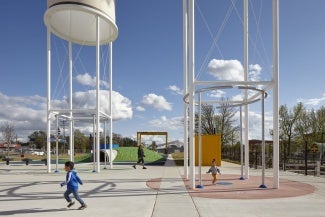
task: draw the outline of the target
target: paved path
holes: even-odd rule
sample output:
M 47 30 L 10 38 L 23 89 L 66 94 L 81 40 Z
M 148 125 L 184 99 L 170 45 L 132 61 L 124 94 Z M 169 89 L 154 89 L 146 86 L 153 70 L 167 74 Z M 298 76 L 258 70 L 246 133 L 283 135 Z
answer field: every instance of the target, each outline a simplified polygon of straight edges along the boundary
M 173 160 L 169 159 L 164 166 L 147 166 L 147 171 L 141 168 L 133 169 L 131 164 L 114 165 L 112 169 L 101 169 L 101 173 L 92 173 L 92 164 L 76 164 L 76 170 L 85 183 L 80 188 L 80 194 L 88 206 L 85 210 L 77 210 L 79 204 L 75 204 L 71 209 L 66 208 L 67 204 L 63 198 L 64 189 L 58 185 L 65 177 L 63 165 L 59 165 L 59 173 L 46 173 L 46 166 L 31 164 L 27 166 L 21 163 L 14 163 L 8 166 L 1 162 L 0 167 L 0 216 L 22 217 L 58 217 L 62 216 L 77 217 L 99 217 L 103 216 L 126 217 L 198 217 L 268 217 L 272 216 L 295 217 L 325 217 L 325 179 L 316 177 L 300 175 L 287 172 L 280 172 L 281 180 L 287 180 L 288 185 L 280 184 L 280 188 L 286 188 L 287 192 L 294 191 L 296 185 L 304 184 L 309 188 L 302 194 L 297 196 L 274 196 L 264 199 L 249 197 L 254 192 L 260 194 L 261 190 L 242 187 L 234 180 L 226 178 L 240 173 L 240 166 L 223 162 L 221 169 L 223 174 L 217 178 L 220 185 L 211 186 L 209 174 L 203 174 L 204 186 L 203 190 L 197 189 L 188 191 L 182 179 L 183 167 L 176 167 Z M 285 192 L 271 188 L 261 193 L 269 196 L 272 192 Z M 261 170 L 250 170 L 250 177 L 260 176 Z M 221 185 L 221 182 L 232 182 L 229 186 Z M 250 178 L 246 183 L 251 185 L 254 179 Z M 206 166 L 201 172 L 206 172 Z M 268 176 L 271 171 L 266 171 Z M 210 197 L 205 196 L 210 193 Z

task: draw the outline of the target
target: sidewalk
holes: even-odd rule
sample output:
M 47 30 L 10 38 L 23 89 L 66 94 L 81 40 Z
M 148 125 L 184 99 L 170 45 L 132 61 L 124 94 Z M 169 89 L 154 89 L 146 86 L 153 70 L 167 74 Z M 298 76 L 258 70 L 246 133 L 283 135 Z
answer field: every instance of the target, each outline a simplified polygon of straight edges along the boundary
M 0 216 L 27 217 L 58 217 L 62 216 L 77 217 L 94 217 L 101 216 L 128 217 L 209 217 L 267 217 L 272 216 L 297 217 L 325 217 L 325 179 L 295 174 L 288 172 L 280 172 L 280 189 L 276 190 L 269 186 L 265 191 L 248 185 L 259 186 L 261 170 L 250 170 L 250 179 L 240 183 L 236 177 L 240 175 L 240 166 L 223 162 L 221 169 L 222 175 L 218 177 L 218 183 L 214 187 L 210 183 L 211 177 L 207 174 L 202 174 L 203 189 L 188 190 L 182 178 L 183 172 L 183 167 L 177 167 L 172 159 L 168 159 L 165 166 L 147 166 L 147 171 L 141 168 L 133 169 L 131 164 L 114 165 L 112 169 L 101 169 L 101 173 L 92 173 L 92 164 L 77 164 L 76 169 L 85 184 L 80 187 L 80 194 L 88 206 L 85 210 L 76 210 L 80 206 L 76 203 L 71 209 L 66 208 L 67 204 L 62 196 L 66 188 L 60 188 L 59 183 L 65 179 L 65 173 L 63 169 L 63 165 L 59 165 L 59 173 L 47 173 L 45 165 L 36 165 L 12 164 L 8 166 L 4 163 L 0 163 Z M 305 186 L 300 195 L 283 195 L 283 192 L 291 193 L 297 191 L 297 186 Z M 203 167 L 202 173 L 206 171 L 207 167 Z M 256 199 L 251 195 L 259 195 Z M 267 177 L 271 171 L 267 171 Z M 266 197 L 261 199 L 261 195 Z

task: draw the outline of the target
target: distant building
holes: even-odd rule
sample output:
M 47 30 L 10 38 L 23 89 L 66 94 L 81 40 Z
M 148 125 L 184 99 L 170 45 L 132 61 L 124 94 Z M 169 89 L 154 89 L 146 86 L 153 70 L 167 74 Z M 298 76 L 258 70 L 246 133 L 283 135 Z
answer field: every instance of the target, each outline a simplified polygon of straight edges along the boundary
M 21 144 L 9 144 L 9 145 L 5 143 L 0 143 L 0 150 L 3 151 L 7 151 L 8 147 L 10 151 L 13 150 L 20 150 L 21 148 Z
M 168 152 L 166 153 L 173 153 L 184 152 L 184 143 L 178 140 L 170 142 L 167 143 L 168 148 Z M 165 153 L 165 143 L 163 144 L 159 144 L 156 149 L 158 153 Z

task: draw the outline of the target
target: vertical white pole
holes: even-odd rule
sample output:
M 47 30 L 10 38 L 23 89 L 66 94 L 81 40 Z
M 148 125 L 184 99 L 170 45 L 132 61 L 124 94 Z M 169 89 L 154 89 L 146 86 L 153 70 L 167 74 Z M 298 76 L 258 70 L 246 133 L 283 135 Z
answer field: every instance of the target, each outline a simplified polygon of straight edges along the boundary
M 244 80 L 248 82 L 248 0 L 244 0 Z M 249 107 L 247 103 L 244 108 L 245 112 L 244 126 L 245 128 L 245 178 L 248 179 L 249 177 L 249 144 L 248 133 L 249 129 L 248 128 L 249 124 L 249 120 L 248 113 Z M 244 101 L 247 102 L 248 94 L 247 90 L 245 90 L 245 97 Z
M 188 72 L 188 36 L 187 38 L 188 32 L 188 16 L 187 1 L 189 0 L 183 0 L 183 91 L 184 97 L 188 92 L 188 76 L 187 78 Z M 183 107 L 184 122 L 184 126 L 183 124 L 184 130 L 184 175 L 185 179 L 188 179 L 188 105 L 185 101 Z
M 56 133 L 56 152 L 55 150 L 56 154 L 56 167 L 55 172 L 59 172 L 58 169 L 58 156 L 59 152 L 58 154 L 59 150 L 58 146 L 59 134 L 59 126 L 58 119 L 58 115 L 55 115 L 56 119 L 56 130 L 57 128 Z
M 241 164 L 241 175 L 240 179 L 242 180 L 244 179 L 243 170 L 243 162 L 244 158 L 243 143 L 243 134 L 242 119 L 242 106 L 240 106 L 240 156 L 241 160 L 240 158 Z
M 262 119 L 262 183 L 260 187 L 262 188 L 266 188 L 265 181 L 265 131 L 264 114 L 264 107 L 265 93 L 266 92 L 262 91 L 262 100 L 261 104 L 262 108 L 261 107 Z
M 190 188 L 193 189 L 195 188 L 195 153 L 194 132 L 194 128 L 195 124 L 194 117 L 194 104 L 195 106 L 194 97 L 194 79 L 195 61 L 194 40 L 194 2 L 196 0 L 189 0 L 189 127 L 189 139 L 190 157 L 189 155 L 190 161 Z
M 107 169 L 107 159 L 106 161 L 107 157 L 107 148 L 106 133 L 106 121 L 104 121 L 104 127 L 103 125 L 104 130 L 103 128 L 104 134 L 104 150 L 105 148 L 104 155 L 104 169 Z
M 69 43 L 69 87 L 70 97 L 69 101 L 70 113 L 70 119 L 69 123 L 70 127 L 69 134 L 70 135 L 69 140 L 70 157 L 70 161 L 74 161 L 74 156 L 73 141 L 72 116 L 73 115 L 72 112 L 73 107 L 72 106 L 72 99 L 73 95 L 72 90 L 72 72 L 73 68 L 72 55 L 72 44 L 70 40 Z
M 278 40 L 279 36 L 279 1 L 277 0 L 273 0 L 273 78 L 275 85 L 273 89 L 273 145 L 273 181 L 274 179 L 273 187 L 275 188 L 279 188 L 279 116 L 278 112 L 279 104 L 279 44 Z
M 110 109 L 109 107 L 110 114 L 109 112 L 110 120 L 110 158 L 109 156 L 110 162 L 110 168 L 113 168 L 112 152 L 113 150 L 113 134 L 112 136 L 113 130 L 113 121 L 112 104 L 112 92 L 113 78 L 112 76 L 113 70 L 112 66 L 113 62 L 113 43 L 111 42 L 109 43 L 110 51 L 110 92 L 109 103 Z
M 100 152 L 99 147 L 100 149 L 100 137 L 99 133 L 100 125 L 100 117 L 99 113 L 100 105 L 100 43 L 99 45 L 100 37 L 100 20 L 98 15 L 96 18 L 96 43 L 97 41 L 96 48 L 96 156 L 97 168 L 97 172 L 100 172 L 100 155 L 99 157 Z
M 96 132 L 95 128 L 96 124 L 96 115 L 93 115 L 93 172 L 96 172 L 96 163 L 95 165 L 96 159 L 96 134 L 95 136 Z
M 73 153 L 72 156 L 72 161 L 74 161 L 75 150 L 74 143 L 74 121 L 72 120 L 70 120 L 70 124 L 71 132 L 70 138 L 71 137 L 70 141 L 72 145 L 70 146 L 71 148 L 71 153 Z
M 199 165 L 198 171 L 199 175 L 199 185 L 196 187 L 201 188 L 203 187 L 202 182 L 202 173 L 201 169 L 202 161 L 202 132 L 201 113 L 201 92 L 199 92 L 198 95 L 198 107 L 199 105 L 198 111 L 199 115 L 198 113 L 198 126 L 199 130 L 198 135 L 198 143 L 199 147 L 198 151 Z
M 50 173 L 51 171 L 51 143 L 50 139 L 51 133 L 51 115 L 50 111 L 51 107 L 51 33 L 48 28 L 47 31 L 47 172 Z

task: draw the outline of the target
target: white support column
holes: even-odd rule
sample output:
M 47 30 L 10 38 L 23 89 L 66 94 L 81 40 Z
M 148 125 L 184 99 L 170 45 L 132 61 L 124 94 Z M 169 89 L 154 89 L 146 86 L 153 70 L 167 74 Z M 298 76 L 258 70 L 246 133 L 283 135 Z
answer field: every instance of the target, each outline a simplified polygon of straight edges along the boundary
M 74 156 L 73 139 L 73 132 L 72 121 L 73 117 L 72 111 L 73 107 L 72 101 L 73 103 L 72 96 L 73 98 L 72 83 L 72 74 L 73 68 L 72 51 L 72 43 L 73 42 L 69 41 L 69 93 L 70 97 L 69 102 L 70 113 L 69 128 L 69 141 L 70 157 L 70 161 L 74 162 Z
M 188 92 L 188 43 L 188 39 L 187 34 L 188 36 L 188 16 L 187 1 L 189 0 L 183 0 L 183 91 L 184 97 Z M 184 126 L 183 124 L 184 130 L 183 128 L 184 134 L 184 175 L 185 179 L 188 179 L 188 105 L 185 101 L 183 104 Z
M 202 114 L 201 109 L 201 92 L 199 92 L 198 95 L 198 117 L 198 126 L 199 130 L 198 135 L 198 155 L 199 165 L 198 170 L 199 180 L 199 184 L 196 186 L 199 188 L 203 188 L 202 181 L 202 172 L 201 168 L 202 164 L 202 127 L 201 118 Z
M 71 123 L 71 125 L 70 126 L 72 130 L 71 133 L 72 131 L 72 140 L 71 141 L 73 145 L 72 146 L 72 153 L 75 153 L 74 140 L 75 140 L 74 133 L 74 121 L 72 118 Z M 74 161 L 74 157 L 73 155 L 73 159 Z
M 113 43 L 111 42 L 109 43 L 110 51 L 110 62 L 109 60 L 110 68 L 110 82 L 109 80 L 110 84 L 110 93 L 109 100 L 110 122 L 110 158 L 109 156 L 110 162 L 110 168 L 113 168 L 112 153 L 113 149 L 112 145 L 113 147 L 113 121 L 112 104 L 112 92 L 113 78 L 112 76 L 113 70 L 112 66 L 113 62 L 113 57 L 112 59 L 113 53 Z
M 104 169 L 107 169 L 107 147 L 106 132 L 106 122 L 108 121 L 104 121 L 103 131 L 104 133 L 104 150 L 105 148 L 104 157 Z
M 56 162 L 55 173 L 58 173 L 59 172 L 58 168 L 59 158 L 58 159 L 59 151 L 58 143 L 59 139 L 59 116 L 57 115 L 55 115 L 56 119 L 56 146 L 55 150 Z
M 240 179 L 243 180 L 244 178 L 244 170 L 243 166 L 244 162 L 243 163 L 244 157 L 243 142 L 243 129 L 242 125 L 243 127 L 242 118 L 242 106 L 240 106 L 240 154 L 241 170 L 241 175 Z
M 100 125 L 100 111 L 99 113 L 100 105 L 100 42 L 100 20 L 98 14 L 96 17 L 96 63 L 96 156 L 97 168 L 97 172 L 100 172 L 100 155 L 99 157 L 100 152 L 99 147 L 100 149 L 100 137 L 99 133 Z
M 279 36 L 279 1 L 277 0 L 273 0 L 273 75 L 274 85 L 275 83 L 273 90 L 273 181 L 274 179 L 273 187 L 278 189 L 279 187 L 279 115 L 278 111 L 279 105 L 279 44 L 278 40 Z
M 194 93 L 195 90 L 194 85 L 194 81 L 195 61 L 194 40 L 194 2 L 196 0 L 189 0 L 189 141 L 190 157 L 189 155 L 190 163 L 190 188 L 193 189 L 195 188 L 195 153 L 194 132 L 195 123 L 194 118 L 194 104 L 195 106 Z
M 95 165 L 96 161 L 96 135 L 95 137 L 96 132 L 95 128 L 96 124 L 96 115 L 93 115 L 93 138 L 92 136 L 93 140 L 92 142 L 93 150 L 93 172 L 96 172 L 96 163 Z
M 248 0 L 244 0 L 244 79 L 247 83 L 248 79 Z M 249 177 L 249 139 L 248 134 L 249 128 L 248 130 L 249 124 L 249 116 L 248 118 L 249 112 L 248 113 L 249 108 L 250 107 L 246 104 L 244 108 L 245 114 L 244 120 L 245 138 L 245 178 L 248 179 Z M 248 91 L 246 89 L 245 92 L 245 97 L 244 101 L 247 102 L 248 95 Z
M 49 29 L 47 27 L 47 172 L 50 173 L 51 171 L 51 143 L 50 139 L 51 133 L 51 115 L 50 111 L 51 107 L 51 33 Z
M 266 188 L 267 186 L 265 184 L 265 152 L 265 116 L 264 112 L 265 113 L 264 109 L 265 93 L 266 92 L 262 91 L 261 107 L 262 119 L 262 184 L 259 186 L 262 188 Z

